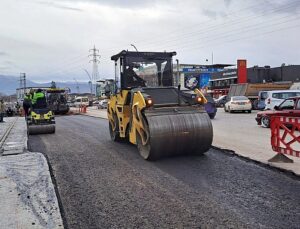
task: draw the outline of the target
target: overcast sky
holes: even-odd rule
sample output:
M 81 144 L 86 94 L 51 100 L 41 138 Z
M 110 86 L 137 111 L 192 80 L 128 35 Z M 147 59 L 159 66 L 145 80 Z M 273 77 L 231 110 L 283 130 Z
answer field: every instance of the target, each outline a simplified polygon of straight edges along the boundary
M 110 57 L 123 49 L 134 50 L 129 44 L 135 44 L 139 51 L 177 51 L 177 57 L 181 63 L 198 64 L 211 64 L 213 52 L 214 63 L 226 63 L 235 64 L 238 58 L 244 58 L 248 60 L 248 66 L 259 65 L 279 66 L 283 63 L 290 64 L 300 64 L 300 50 L 299 46 L 300 28 L 300 0 L 207 0 L 112 0 L 108 1 L 102 0 L 0 0 L 0 75 L 9 75 L 18 76 L 20 72 L 26 72 L 29 79 L 42 82 L 54 80 L 59 81 L 71 81 L 75 78 L 81 81 L 87 81 L 88 77 L 82 69 L 93 70 L 88 58 L 89 50 L 95 45 L 101 55 L 99 67 L 100 78 L 113 78 L 113 67 Z

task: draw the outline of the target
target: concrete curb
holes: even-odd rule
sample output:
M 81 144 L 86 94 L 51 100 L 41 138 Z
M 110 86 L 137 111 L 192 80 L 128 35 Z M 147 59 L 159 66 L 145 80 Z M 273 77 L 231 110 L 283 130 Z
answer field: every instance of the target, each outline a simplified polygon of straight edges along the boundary
M 217 146 L 212 146 L 212 148 L 223 152 L 229 154 L 231 154 L 240 158 L 244 159 L 244 160 L 252 162 L 263 166 L 268 168 L 275 169 L 275 170 L 283 172 L 288 173 L 300 179 L 300 174 L 299 174 L 294 171 L 290 169 L 286 169 L 279 166 L 274 163 L 265 163 L 264 161 L 258 160 L 254 158 L 248 157 L 244 155 L 238 153 L 238 152 L 228 149 Z
M 0 159 L 0 216 L 0 228 L 45 228 L 49 229 L 58 228 L 64 228 L 63 222 L 57 196 L 55 190 L 51 176 L 49 166 L 45 156 L 41 153 L 27 151 L 27 132 L 25 118 L 16 118 L 18 119 L 4 142 L 4 151 Z

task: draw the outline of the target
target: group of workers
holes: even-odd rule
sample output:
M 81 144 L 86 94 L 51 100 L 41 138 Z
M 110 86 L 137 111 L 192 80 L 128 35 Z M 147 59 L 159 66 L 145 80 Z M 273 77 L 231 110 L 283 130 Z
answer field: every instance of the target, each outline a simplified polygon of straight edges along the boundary
M 45 95 L 42 90 L 43 89 L 39 89 L 35 92 L 32 90 L 28 93 L 25 94 L 23 102 L 23 107 L 25 115 L 26 116 L 30 115 L 29 114 L 29 111 L 31 107 L 35 108 L 36 107 L 44 107 L 46 102 Z
M 18 102 L 17 102 L 15 106 L 12 104 L 10 103 L 7 107 L 7 104 L 5 104 L 3 99 L 0 99 L 0 122 L 4 122 L 3 121 L 5 115 L 5 113 L 7 117 L 12 117 L 16 112 L 18 115 L 20 108 L 20 106 Z M 15 107 L 16 110 L 15 111 L 13 107 Z
M 43 93 L 42 89 L 39 89 L 35 92 L 32 90 L 28 93 L 25 94 L 23 102 L 23 107 L 26 118 L 28 116 L 31 108 L 43 108 L 47 106 L 46 104 L 46 100 L 44 92 Z M 10 108 L 7 110 L 3 99 L 0 99 L 0 122 L 3 122 L 4 114 L 7 113 L 7 116 L 11 116 L 13 115 L 13 112 L 11 108 Z M 17 111 L 18 111 L 20 107 L 18 102 L 16 106 Z M 12 115 L 8 115 L 11 113 Z

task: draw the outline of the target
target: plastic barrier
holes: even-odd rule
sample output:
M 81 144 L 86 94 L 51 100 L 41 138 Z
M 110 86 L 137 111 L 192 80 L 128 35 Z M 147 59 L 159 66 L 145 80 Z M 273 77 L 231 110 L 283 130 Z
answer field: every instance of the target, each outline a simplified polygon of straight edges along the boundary
M 84 105 L 82 108 L 82 113 L 86 113 L 87 111 L 87 106 Z
M 284 162 L 290 163 L 294 162 L 283 154 L 290 155 L 296 157 L 300 157 L 300 117 L 289 117 L 275 116 L 271 118 L 271 141 L 272 149 L 278 154 L 269 160 L 269 162 Z
M 79 106 L 78 111 L 79 115 L 81 113 L 86 113 L 87 111 L 87 106 L 83 105 L 84 106 Z

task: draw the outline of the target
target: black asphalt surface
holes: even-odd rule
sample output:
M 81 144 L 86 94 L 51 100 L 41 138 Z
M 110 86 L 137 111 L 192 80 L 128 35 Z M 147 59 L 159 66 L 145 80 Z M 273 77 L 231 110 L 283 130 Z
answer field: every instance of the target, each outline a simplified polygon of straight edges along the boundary
M 107 120 L 83 116 L 57 117 L 57 132 L 53 135 L 29 136 L 29 146 L 31 150 L 44 153 L 48 158 L 52 168 L 68 228 L 199 228 L 300 228 L 300 180 L 284 173 L 261 166 L 241 159 L 235 156 L 212 149 L 203 156 L 197 157 L 181 157 L 169 158 L 154 162 L 144 161 L 139 155 L 135 146 L 124 143 L 115 143 L 110 140 Z

